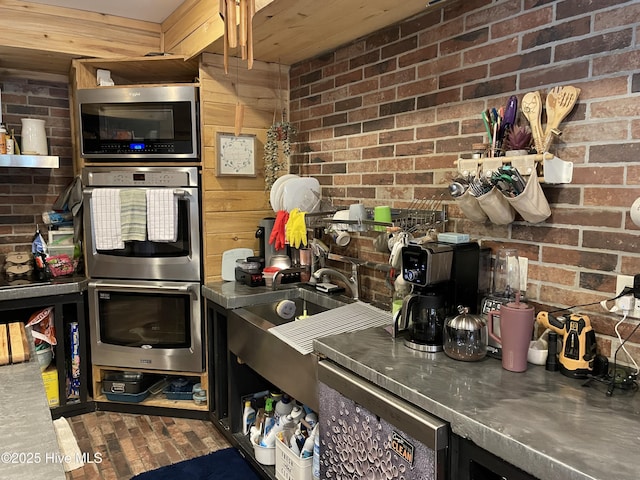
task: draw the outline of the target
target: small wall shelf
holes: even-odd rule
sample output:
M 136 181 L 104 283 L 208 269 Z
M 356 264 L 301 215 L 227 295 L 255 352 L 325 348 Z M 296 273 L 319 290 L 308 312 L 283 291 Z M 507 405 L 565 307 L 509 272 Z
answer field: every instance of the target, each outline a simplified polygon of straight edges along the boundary
M 539 183 L 556 184 L 562 184 L 571 183 L 573 171 L 573 162 L 565 161 L 550 153 L 526 155 L 474 158 L 459 158 L 457 161 L 457 168 L 460 173 L 464 175 L 475 175 L 475 172 L 480 172 L 491 170 L 496 170 L 500 165 L 509 164 L 516 168 L 523 175 L 531 175 L 534 171 L 538 171 Z
M 28 155 L 14 155 L 2 154 L 0 157 L 0 167 L 11 167 L 34 168 L 59 168 L 59 156 Z

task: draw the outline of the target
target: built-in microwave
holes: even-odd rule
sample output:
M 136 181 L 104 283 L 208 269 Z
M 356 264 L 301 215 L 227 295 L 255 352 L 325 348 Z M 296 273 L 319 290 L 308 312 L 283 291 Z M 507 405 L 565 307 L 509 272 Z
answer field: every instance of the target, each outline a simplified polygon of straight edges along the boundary
M 76 93 L 79 143 L 82 157 L 95 160 L 121 161 L 134 160 L 193 160 L 200 157 L 199 142 L 198 87 L 193 85 L 160 85 L 156 86 L 124 87 L 101 87 L 89 89 L 79 89 Z

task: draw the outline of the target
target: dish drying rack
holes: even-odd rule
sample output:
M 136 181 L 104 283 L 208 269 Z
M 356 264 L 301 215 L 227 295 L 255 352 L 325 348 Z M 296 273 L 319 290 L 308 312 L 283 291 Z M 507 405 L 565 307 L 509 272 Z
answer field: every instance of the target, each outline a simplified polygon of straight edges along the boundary
M 363 232 L 370 231 L 375 231 L 392 233 L 401 232 L 411 233 L 414 237 L 427 234 L 435 229 L 443 229 L 447 221 L 447 209 L 442 197 L 427 199 L 415 199 L 407 208 L 391 208 L 391 222 L 374 221 L 374 208 L 366 208 L 367 218 L 361 220 L 335 219 L 334 215 L 339 211 L 348 209 L 348 207 L 325 208 L 320 211 L 306 214 L 305 219 L 308 229 L 323 228 L 327 231 L 337 225 L 348 225 L 350 230 Z

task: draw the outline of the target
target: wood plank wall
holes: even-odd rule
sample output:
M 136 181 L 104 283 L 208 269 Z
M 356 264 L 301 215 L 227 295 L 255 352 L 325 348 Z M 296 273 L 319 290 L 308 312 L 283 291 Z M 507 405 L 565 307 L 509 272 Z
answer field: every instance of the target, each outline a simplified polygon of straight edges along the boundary
M 280 118 L 282 105 L 287 106 L 289 101 L 288 84 L 288 67 L 256 61 L 252 70 L 247 70 L 244 64 L 231 57 L 229 75 L 224 73 L 223 56 L 204 53 L 201 58 L 200 74 L 202 107 L 201 111 L 203 164 L 203 219 L 205 270 L 205 282 L 220 280 L 222 253 L 227 250 L 240 247 L 251 248 L 259 254 L 259 242 L 254 236 L 261 218 L 275 215 L 269 204 L 269 194 L 265 191 L 263 153 L 267 130 L 273 121 L 274 113 Z M 238 102 L 244 105 L 244 119 L 241 133 L 256 135 L 256 177 L 218 176 L 216 143 L 217 133 L 234 133 L 235 109 Z

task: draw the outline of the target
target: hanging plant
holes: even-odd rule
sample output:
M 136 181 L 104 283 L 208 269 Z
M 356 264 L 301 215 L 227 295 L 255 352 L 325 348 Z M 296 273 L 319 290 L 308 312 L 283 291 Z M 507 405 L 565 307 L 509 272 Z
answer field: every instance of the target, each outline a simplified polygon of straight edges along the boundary
M 281 171 L 287 169 L 291 152 L 291 142 L 296 133 L 295 127 L 290 123 L 286 121 L 282 121 L 273 123 L 267 132 L 264 150 L 265 180 L 265 189 L 270 190 L 273 184 L 278 177 Z

